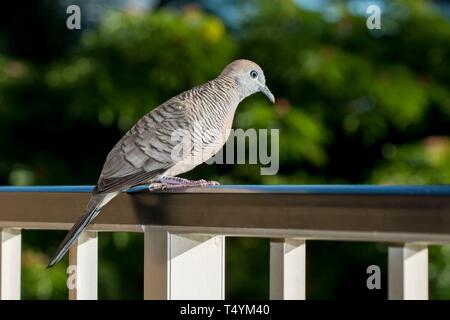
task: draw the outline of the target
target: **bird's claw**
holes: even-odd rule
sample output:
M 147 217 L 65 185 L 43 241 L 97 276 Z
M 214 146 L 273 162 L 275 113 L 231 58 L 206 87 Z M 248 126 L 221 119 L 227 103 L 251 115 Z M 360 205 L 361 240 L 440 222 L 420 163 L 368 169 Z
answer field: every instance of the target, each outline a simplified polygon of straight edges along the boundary
M 220 183 L 216 181 L 209 181 L 202 179 L 197 181 L 199 182 L 201 186 L 216 186 L 220 185 Z
M 162 177 L 155 182 L 149 185 L 148 189 L 152 192 L 157 191 L 163 191 L 177 189 L 183 189 L 191 187 L 198 187 L 217 186 L 221 184 L 216 181 L 208 181 L 203 179 L 197 180 L 190 180 L 182 178 L 176 177 Z
M 149 191 L 153 192 L 156 191 L 162 191 L 166 189 L 167 187 L 168 186 L 162 183 L 156 182 L 157 183 L 153 183 L 148 186 Z

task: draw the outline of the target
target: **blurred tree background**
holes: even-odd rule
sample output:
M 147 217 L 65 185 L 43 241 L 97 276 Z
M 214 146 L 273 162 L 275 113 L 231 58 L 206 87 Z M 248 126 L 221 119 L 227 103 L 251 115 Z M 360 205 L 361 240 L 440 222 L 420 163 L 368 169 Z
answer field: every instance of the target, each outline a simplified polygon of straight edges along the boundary
M 0 14 L 0 185 L 95 184 L 106 155 L 121 136 L 141 116 L 173 95 L 213 78 L 233 59 L 242 57 L 254 60 L 264 68 L 269 86 L 277 99 L 275 107 L 257 94 L 243 102 L 237 112 L 234 128 L 280 128 L 280 173 L 275 176 L 260 176 L 258 165 L 203 165 L 186 176 L 192 178 L 210 178 L 226 184 L 302 184 L 357 183 L 395 184 L 448 184 L 450 180 L 450 65 L 450 5 L 445 1 L 408 0 L 378 1 L 348 0 L 334 1 L 292 0 L 208 1 L 104 0 L 7 2 Z M 311 241 L 307 253 L 307 298 L 312 299 L 351 298 L 387 298 L 386 245 Z M 141 299 L 142 295 L 143 238 L 140 234 L 120 233 L 100 235 L 99 280 L 99 298 Z M 23 299 L 66 299 L 66 260 L 48 272 L 45 266 L 65 232 L 56 231 L 24 231 L 23 254 Z M 227 240 L 227 298 L 268 298 L 268 240 L 235 238 Z M 435 246 L 430 250 L 430 297 L 438 299 L 450 299 L 450 247 Z M 377 263 L 383 270 L 382 290 L 369 291 L 366 287 L 366 267 Z M 366 28 L 367 7 L 375 3 L 382 8 L 381 31 Z M 80 5 L 82 30 L 68 30 L 66 8 L 71 4 Z

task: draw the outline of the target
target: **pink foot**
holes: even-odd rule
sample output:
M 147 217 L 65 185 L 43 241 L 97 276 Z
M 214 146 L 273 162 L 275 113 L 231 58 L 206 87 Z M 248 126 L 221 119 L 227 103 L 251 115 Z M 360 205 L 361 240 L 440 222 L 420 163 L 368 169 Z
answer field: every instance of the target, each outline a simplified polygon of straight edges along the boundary
M 197 187 L 216 186 L 221 184 L 214 181 L 207 181 L 203 179 L 199 180 L 190 180 L 178 177 L 163 176 L 156 181 L 149 185 L 149 191 L 171 190 L 178 189 L 183 189 L 191 187 Z

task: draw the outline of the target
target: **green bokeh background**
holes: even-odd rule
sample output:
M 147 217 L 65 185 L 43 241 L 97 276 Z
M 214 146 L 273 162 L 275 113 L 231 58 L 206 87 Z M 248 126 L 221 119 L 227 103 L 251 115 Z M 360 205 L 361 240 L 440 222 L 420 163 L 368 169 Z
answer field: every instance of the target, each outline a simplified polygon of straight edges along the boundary
M 369 30 L 366 25 L 368 1 L 320 1 L 326 6 L 313 10 L 300 1 L 155 1 L 147 11 L 131 7 L 114 8 L 102 15 L 98 23 L 83 23 L 83 11 L 88 1 L 41 1 L 18 1 L 0 13 L 0 185 L 62 185 L 95 183 L 106 155 L 115 143 L 139 117 L 175 94 L 213 78 L 232 60 L 240 57 L 254 60 L 264 68 L 269 87 L 278 99 L 273 106 L 261 95 L 252 96 L 241 104 L 236 115 L 234 128 L 280 128 L 280 172 L 274 176 L 260 176 L 258 165 L 202 165 L 185 177 L 217 180 L 224 184 L 320 184 L 343 183 L 406 184 L 448 184 L 450 180 L 450 23 L 443 10 L 444 1 L 406 0 L 376 1 L 382 8 L 382 30 Z M 386 299 L 387 246 L 382 244 L 312 241 L 307 246 L 307 299 Z M 143 260 L 143 235 L 129 233 L 101 233 L 99 244 L 99 297 L 110 299 L 138 299 L 142 298 Z M 44 267 L 64 235 L 62 231 L 24 231 L 23 235 L 22 297 L 28 299 L 66 299 L 67 259 L 48 272 Z M 265 239 L 227 238 L 226 265 L 227 298 L 268 298 L 269 276 L 269 243 Z M 450 247 L 435 246 L 430 248 L 430 298 L 450 299 Z M 65 8 L 72 3 L 80 5 L 82 14 L 82 30 L 67 30 Z M 382 271 L 382 290 L 366 289 L 366 267 L 378 264 Z

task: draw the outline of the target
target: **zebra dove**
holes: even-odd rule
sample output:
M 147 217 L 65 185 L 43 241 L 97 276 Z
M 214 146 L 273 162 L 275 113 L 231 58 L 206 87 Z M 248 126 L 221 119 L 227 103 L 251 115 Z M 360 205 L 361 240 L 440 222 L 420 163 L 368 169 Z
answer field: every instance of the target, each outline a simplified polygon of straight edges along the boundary
M 122 138 L 108 154 L 98 181 L 93 191 L 84 215 L 77 221 L 61 243 L 56 253 L 49 263 L 48 268 L 52 266 L 62 258 L 80 234 L 96 217 L 102 208 L 117 195 L 135 185 L 150 183 L 150 190 L 216 185 L 218 182 L 202 180 L 192 181 L 175 176 L 191 170 L 211 157 L 220 150 L 227 140 L 237 106 L 245 98 L 257 92 L 263 92 L 273 104 L 275 98 L 266 85 L 263 70 L 254 62 L 242 59 L 231 62 L 215 79 L 177 95 L 154 109 L 141 118 Z M 179 141 L 187 136 L 192 143 L 187 146 Z

